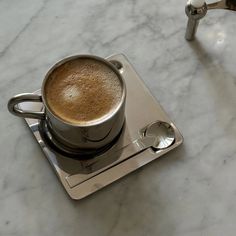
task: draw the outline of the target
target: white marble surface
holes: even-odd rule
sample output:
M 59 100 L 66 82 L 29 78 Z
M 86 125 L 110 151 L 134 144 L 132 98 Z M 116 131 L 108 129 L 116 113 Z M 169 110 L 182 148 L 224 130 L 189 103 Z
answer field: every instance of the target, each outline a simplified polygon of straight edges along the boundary
M 115 236 L 124 235 L 133 236 L 154 235 L 177 236 L 234 236 L 236 231 L 236 105 L 236 55 L 235 42 L 236 14 L 232 12 L 217 11 L 209 13 L 202 23 L 198 33 L 198 40 L 193 43 L 187 43 L 184 39 L 186 20 L 184 12 L 185 1 L 167 0 L 119 0 L 88 0 L 84 1 L 66 0 L 0 0 L 0 88 L 1 98 L 0 148 L 1 152 L 0 179 L 0 235 L 33 236 L 72 236 L 76 235 L 97 236 Z M 88 53 L 105 56 L 115 53 L 124 53 L 134 65 L 154 95 L 161 103 L 183 133 L 186 141 L 182 147 L 108 187 L 79 202 L 71 201 L 64 191 L 25 124 L 22 120 L 9 114 L 6 107 L 8 99 L 16 93 L 30 92 L 39 88 L 45 73 L 53 63 L 65 56 L 78 53 Z

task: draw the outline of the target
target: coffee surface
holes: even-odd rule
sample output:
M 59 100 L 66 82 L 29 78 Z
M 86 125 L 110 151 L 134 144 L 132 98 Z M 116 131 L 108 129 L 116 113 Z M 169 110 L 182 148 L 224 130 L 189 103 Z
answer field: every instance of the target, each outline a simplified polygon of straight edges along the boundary
M 78 124 L 82 124 L 98 120 L 109 114 L 111 112 L 116 108 L 120 101 L 122 96 L 122 90 L 121 83 L 115 72 L 103 63 L 92 59 L 75 59 L 61 65 L 52 72 L 47 81 L 45 87 L 45 94 L 48 105 L 52 112 L 67 122 Z

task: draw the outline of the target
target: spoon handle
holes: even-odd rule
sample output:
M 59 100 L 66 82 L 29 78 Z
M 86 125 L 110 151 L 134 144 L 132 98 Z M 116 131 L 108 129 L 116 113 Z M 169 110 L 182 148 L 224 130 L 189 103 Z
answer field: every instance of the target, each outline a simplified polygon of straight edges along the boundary
M 115 155 L 119 156 L 115 161 L 103 168 L 99 169 L 101 172 L 124 161 L 130 158 L 135 155 L 136 155 L 150 147 L 151 147 L 154 142 L 155 138 L 153 137 L 142 137 L 132 142 L 126 146 L 119 150 L 115 151 Z M 96 164 L 97 163 L 95 163 L 90 166 L 90 171 L 96 170 L 97 169 Z
M 115 161 L 108 165 L 104 167 L 97 170 L 97 163 L 94 163 L 89 166 L 86 166 L 86 168 L 89 168 L 90 172 L 92 172 L 93 173 L 85 174 L 83 179 L 83 176 L 82 178 L 82 182 L 84 178 L 84 181 L 89 179 L 99 174 L 116 165 L 119 164 L 124 161 L 141 152 L 150 147 L 152 145 L 146 145 L 146 141 L 148 141 L 150 144 L 149 138 L 145 137 L 146 138 L 141 138 L 134 141 L 120 150 L 116 151 L 116 154 L 119 155 L 118 159 L 115 160 Z

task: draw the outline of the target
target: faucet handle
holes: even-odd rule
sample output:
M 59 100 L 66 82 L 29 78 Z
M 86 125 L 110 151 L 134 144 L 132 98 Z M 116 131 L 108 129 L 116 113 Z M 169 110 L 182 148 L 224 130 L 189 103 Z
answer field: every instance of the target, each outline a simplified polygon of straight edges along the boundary
M 214 3 L 208 4 L 207 3 L 207 7 L 209 10 L 214 9 L 224 9 L 229 10 L 236 11 L 236 0 L 222 0 Z
M 199 20 L 203 18 L 206 14 L 208 10 L 217 9 L 222 9 L 236 11 L 236 0 L 221 0 L 217 2 L 209 4 L 204 3 L 204 5 L 200 7 L 197 6 L 199 4 L 197 3 L 202 3 L 202 0 L 188 0 L 188 2 L 185 8 L 185 11 L 188 17 L 188 22 L 185 37 L 188 41 L 194 40 L 197 30 L 199 22 Z M 192 3 L 196 4 L 197 8 L 193 6 Z

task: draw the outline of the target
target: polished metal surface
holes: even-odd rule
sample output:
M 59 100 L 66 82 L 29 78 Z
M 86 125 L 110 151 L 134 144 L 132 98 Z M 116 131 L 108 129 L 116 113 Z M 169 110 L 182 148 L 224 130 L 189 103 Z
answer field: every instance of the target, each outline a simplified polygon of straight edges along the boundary
M 175 139 L 175 132 L 173 128 L 170 123 L 163 122 L 157 121 L 159 122 L 155 122 L 147 126 L 144 133 L 144 137 L 147 138 L 151 137 L 155 139 L 154 140 L 152 144 L 150 143 L 146 144 L 146 148 L 145 146 L 146 149 L 148 145 L 150 145 L 156 150 L 160 150 L 165 149 L 171 146 L 173 143 Z
M 114 140 L 106 145 L 100 148 L 94 149 L 79 149 L 71 148 L 67 146 L 64 145 L 56 139 L 54 134 L 53 136 L 46 121 L 45 120 L 41 120 L 38 126 L 39 131 L 41 136 L 46 144 L 48 146 L 56 152 L 60 154 L 69 158 L 83 159 L 88 159 L 93 158 L 106 151 L 113 146 L 120 137 L 122 132 L 123 128 Z
M 58 143 L 72 149 L 84 149 L 85 150 L 102 148 L 112 142 L 120 132 L 124 124 L 125 116 L 126 87 L 120 70 L 115 65 L 104 59 L 96 56 L 88 55 L 76 55 L 64 59 L 55 64 L 46 75 L 43 82 L 41 90 L 43 95 L 31 94 L 19 94 L 10 99 L 8 105 L 9 111 L 14 115 L 27 118 L 44 119 L 47 124 L 51 134 L 57 139 Z M 120 101 L 116 108 L 104 118 L 94 121 L 87 122 L 86 124 L 75 124 L 64 121 L 51 110 L 47 103 L 47 98 L 45 94 L 45 86 L 52 72 L 66 62 L 76 59 L 92 59 L 104 64 L 112 70 L 117 76 L 121 83 L 122 91 L 122 96 Z M 32 111 L 20 109 L 17 105 L 28 101 L 31 102 L 42 102 L 44 107 L 43 111 Z
M 89 159 L 81 160 L 65 157 L 49 147 L 40 134 L 39 129 L 39 121 L 32 119 L 26 119 L 26 121 L 49 162 L 50 162 L 66 191 L 72 199 L 81 199 L 98 190 L 110 184 L 128 174 L 174 149 L 183 143 L 183 138 L 178 129 L 163 110 L 160 105 L 150 93 L 146 87 L 124 55 L 119 54 L 107 58 L 110 60 L 118 63 L 119 67 L 127 86 L 127 100 L 125 114 L 126 118 L 126 122 L 121 135 L 115 144 L 104 153 L 100 154 Z M 157 147 L 155 148 L 150 147 L 144 150 L 140 150 L 140 147 L 134 146 L 133 143 L 136 140 L 143 140 L 147 137 L 155 135 L 155 141 L 152 145 Z M 20 106 L 27 110 L 40 110 L 40 104 L 25 103 Z M 128 151 L 132 154 L 127 156 Z
M 87 173 L 86 179 L 91 178 L 116 165 L 132 157 L 149 148 L 151 148 L 155 151 L 163 150 L 169 147 L 174 143 L 175 137 L 175 132 L 173 126 L 168 123 L 161 121 L 157 121 L 140 130 L 141 137 L 138 139 L 133 141 L 128 145 L 124 147 L 112 149 L 111 155 L 118 158 L 112 159 L 109 165 L 110 156 L 104 153 L 102 160 L 96 159 L 98 160 L 90 160 L 90 163 L 87 162 L 87 165 L 84 165 L 84 173 Z
M 41 119 L 45 119 L 45 112 L 43 111 L 28 111 L 26 110 L 24 111 L 17 106 L 19 104 L 25 102 L 42 102 L 42 96 L 40 95 L 29 93 L 26 93 L 22 94 L 16 95 L 9 100 L 8 105 L 8 109 L 11 113 L 20 117 L 26 118 Z
M 197 8 L 193 7 L 189 0 L 185 8 L 185 11 L 188 17 L 188 21 L 186 30 L 185 39 L 189 41 L 194 40 L 198 28 L 199 22 L 199 20 L 203 18 L 206 14 L 208 10 L 219 9 L 229 10 L 236 11 L 236 0 L 222 0 L 217 2 L 208 4 L 205 3 L 203 7 Z
M 175 134 L 174 130 L 171 125 L 165 122 L 159 121 L 157 121 L 153 123 L 142 129 L 143 134 L 141 138 L 137 139 L 127 146 L 123 148 L 123 158 L 132 156 L 148 148 L 152 148 L 157 151 L 157 150 L 161 150 L 167 148 L 171 146 L 175 139 Z
M 224 0 L 220 1 L 213 3 L 208 4 L 207 7 L 209 10 L 216 9 L 222 9 L 236 11 L 236 0 Z
M 202 7 L 198 8 L 193 7 L 190 2 L 189 0 L 185 8 L 186 15 L 188 16 L 188 20 L 186 32 L 185 36 L 186 40 L 190 41 L 194 39 L 195 35 L 196 34 L 200 19 L 201 19 L 206 15 L 207 11 L 207 7 L 206 2 Z

